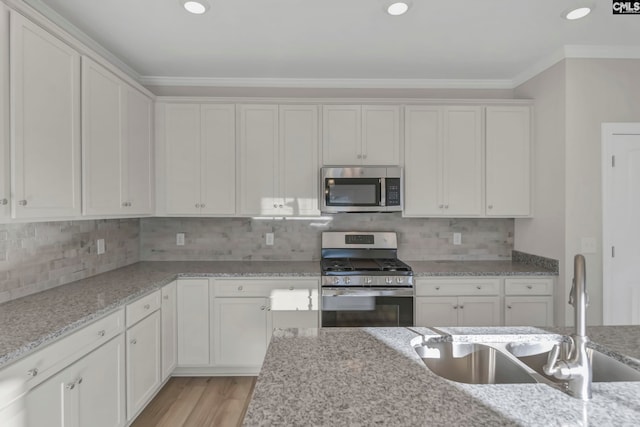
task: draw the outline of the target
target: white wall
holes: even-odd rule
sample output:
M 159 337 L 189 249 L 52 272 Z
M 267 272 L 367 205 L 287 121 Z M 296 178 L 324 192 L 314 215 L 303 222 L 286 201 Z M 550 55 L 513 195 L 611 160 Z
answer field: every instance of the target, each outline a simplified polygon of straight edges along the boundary
M 561 61 L 515 89 L 515 96 L 519 98 L 534 98 L 534 150 L 533 154 L 534 160 L 533 219 L 515 219 L 515 230 L 514 249 L 520 251 L 559 260 L 560 277 L 564 277 L 565 261 L 565 90 L 565 61 Z M 566 306 L 564 281 L 560 280 L 556 292 L 555 316 L 556 322 L 562 324 L 565 316 Z
M 580 253 L 580 241 L 582 237 L 596 237 L 598 241 L 598 251 L 594 254 L 586 254 L 587 270 L 587 284 L 591 302 L 587 312 L 589 324 L 602 324 L 602 249 L 601 126 L 602 122 L 640 122 L 640 60 L 568 59 L 566 67 L 566 151 L 567 155 L 566 164 L 566 258 L 569 262 L 575 253 Z M 568 283 L 574 274 L 568 267 L 565 274 L 565 282 Z
M 589 324 L 602 324 L 602 247 L 601 126 L 602 122 L 640 122 L 640 60 L 582 59 L 568 59 L 557 64 L 515 89 L 516 97 L 534 98 L 536 111 L 535 124 L 535 160 L 534 219 L 516 219 L 514 249 L 558 259 L 560 263 L 560 278 L 556 296 L 556 323 L 573 324 L 573 311 L 567 304 L 573 272 L 573 256 L 581 251 L 581 237 L 595 237 L 598 241 L 597 254 L 585 254 L 587 265 L 587 284 L 590 297 L 590 304 L 587 314 Z

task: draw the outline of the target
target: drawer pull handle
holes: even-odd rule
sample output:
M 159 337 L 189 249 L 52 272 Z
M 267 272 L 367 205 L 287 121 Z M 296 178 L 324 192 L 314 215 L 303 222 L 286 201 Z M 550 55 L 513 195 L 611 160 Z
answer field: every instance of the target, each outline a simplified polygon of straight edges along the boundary
M 106 333 L 106 331 L 104 330 L 100 330 L 99 332 L 98 330 L 98 334 L 100 337 L 104 337 Z
M 146 310 L 150 309 L 150 304 L 145 304 L 144 307 L 145 311 Z
M 130 340 L 130 344 L 134 345 L 137 344 L 137 339 L 133 338 L 135 339 Z
M 238 291 L 242 291 L 243 290 L 243 286 L 241 285 L 242 286 L 238 286 Z
M 0 200 L 0 205 L 6 205 L 8 204 L 8 200 L 5 198 L 4 198 Z
M 527 287 L 526 285 L 527 289 L 531 290 L 533 287 L 532 285 L 527 285 Z
M 36 377 L 38 373 L 38 369 L 36 368 L 32 368 L 34 369 L 30 369 L 27 373 L 28 376 L 32 377 Z

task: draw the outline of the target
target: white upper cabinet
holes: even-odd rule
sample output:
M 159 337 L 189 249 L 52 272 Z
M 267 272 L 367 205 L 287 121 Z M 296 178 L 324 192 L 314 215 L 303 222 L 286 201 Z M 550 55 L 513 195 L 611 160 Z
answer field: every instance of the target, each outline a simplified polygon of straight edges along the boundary
M 150 214 L 152 210 L 152 146 L 151 119 L 152 103 L 150 99 L 89 58 L 82 57 L 82 77 L 83 101 L 82 106 L 83 140 L 83 212 L 88 215 L 135 214 Z
M 13 194 L 12 207 L 14 218 L 46 218 L 79 216 L 81 208 L 80 197 L 80 56 L 74 49 L 17 13 L 12 12 L 10 25 L 11 111 L 13 133 L 12 178 Z
M 308 105 L 239 105 L 240 141 L 238 165 L 240 178 L 239 191 L 239 214 L 244 215 L 319 215 L 317 206 L 319 170 L 318 157 L 318 111 L 316 106 Z
M 494 106 L 486 108 L 486 216 L 527 216 L 531 214 L 531 134 L 530 123 L 531 111 L 529 106 Z
M 188 214 L 201 215 L 233 215 L 235 211 L 235 166 L 236 162 L 235 127 L 235 106 L 231 104 L 176 104 L 168 103 L 159 106 L 160 139 L 164 138 L 164 195 L 164 208 L 167 214 L 174 215 Z
M 391 105 L 323 105 L 323 165 L 398 165 L 400 158 L 400 107 Z
M 469 106 L 470 107 L 407 106 L 405 112 L 405 216 L 482 216 L 482 193 L 483 183 L 482 176 L 483 166 L 482 162 L 481 107 Z
M 0 221 L 7 220 L 10 216 L 10 154 L 9 149 L 10 145 L 9 132 L 9 10 L 0 2 Z

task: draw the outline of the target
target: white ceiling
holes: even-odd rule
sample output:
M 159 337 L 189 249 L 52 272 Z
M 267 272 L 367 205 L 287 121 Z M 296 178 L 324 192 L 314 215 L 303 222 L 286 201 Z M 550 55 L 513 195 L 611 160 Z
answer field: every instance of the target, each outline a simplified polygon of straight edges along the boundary
M 627 16 L 611 15 L 611 0 L 412 0 L 412 6 L 406 16 L 392 17 L 383 12 L 387 1 L 379 0 L 210 0 L 211 8 L 205 15 L 197 16 L 184 11 L 179 0 L 25 0 L 45 13 L 48 6 L 127 64 L 145 81 L 185 84 L 192 82 L 226 83 L 283 82 L 302 79 L 311 85 L 336 81 L 367 81 L 384 86 L 381 79 L 391 86 L 437 84 L 438 81 L 462 87 L 506 87 L 518 82 L 567 55 L 607 57 L 640 57 L 640 15 Z M 583 20 L 569 21 L 561 18 L 561 13 L 572 5 L 595 4 L 595 10 Z

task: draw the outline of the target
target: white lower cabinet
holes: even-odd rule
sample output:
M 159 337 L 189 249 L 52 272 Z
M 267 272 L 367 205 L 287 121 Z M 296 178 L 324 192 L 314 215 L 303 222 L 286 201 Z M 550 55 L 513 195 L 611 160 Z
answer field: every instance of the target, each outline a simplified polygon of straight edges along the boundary
M 500 315 L 500 296 L 469 296 L 465 297 L 416 297 L 416 326 L 497 326 L 501 324 Z
M 211 366 L 210 353 L 210 286 L 209 279 L 203 278 L 193 279 L 178 279 L 177 284 L 177 328 L 178 340 L 177 363 L 178 367 Z
M 553 306 L 553 289 L 554 279 L 550 278 L 514 278 L 505 280 L 505 326 L 552 326 L 554 323 Z
M 161 305 L 161 326 L 162 338 L 161 343 L 162 349 L 161 351 L 162 355 L 161 359 L 162 367 L 162 382 L 170 376 L 177 364 L 177 286 L 176 281 L 164 286 L 161 291 L 162 298 Z
M 27 394 L 25 399 L 26 415 L 26 427 L 56 426 L 65 427 L 80 427 L 87 426 L 106 427 L 123 426 L 125 422 L 125 404 L 124 383 L 125 379 L 124 358 L 124 339 L 122 333 L 108 342 L 37 386 Z
M 126 373 L 127 407 L 127 419 L 132 420 L 144 407 L 161 385 L 161 327 L 159 306 L 159 294 L 157 298 L 157 306 L 153 306 L 151 302 L 146 302 L 144 298 L 127 306 L 127 316 L 132 305 L 141 305 L 141 309 L 150 313 L 130 327 L 128 317 L 127 321 L 128 328 L 126 332 Z M 157 290 L 156 295 L 161 293 Z M 132 312 L 137 313 L 134 308 Z

